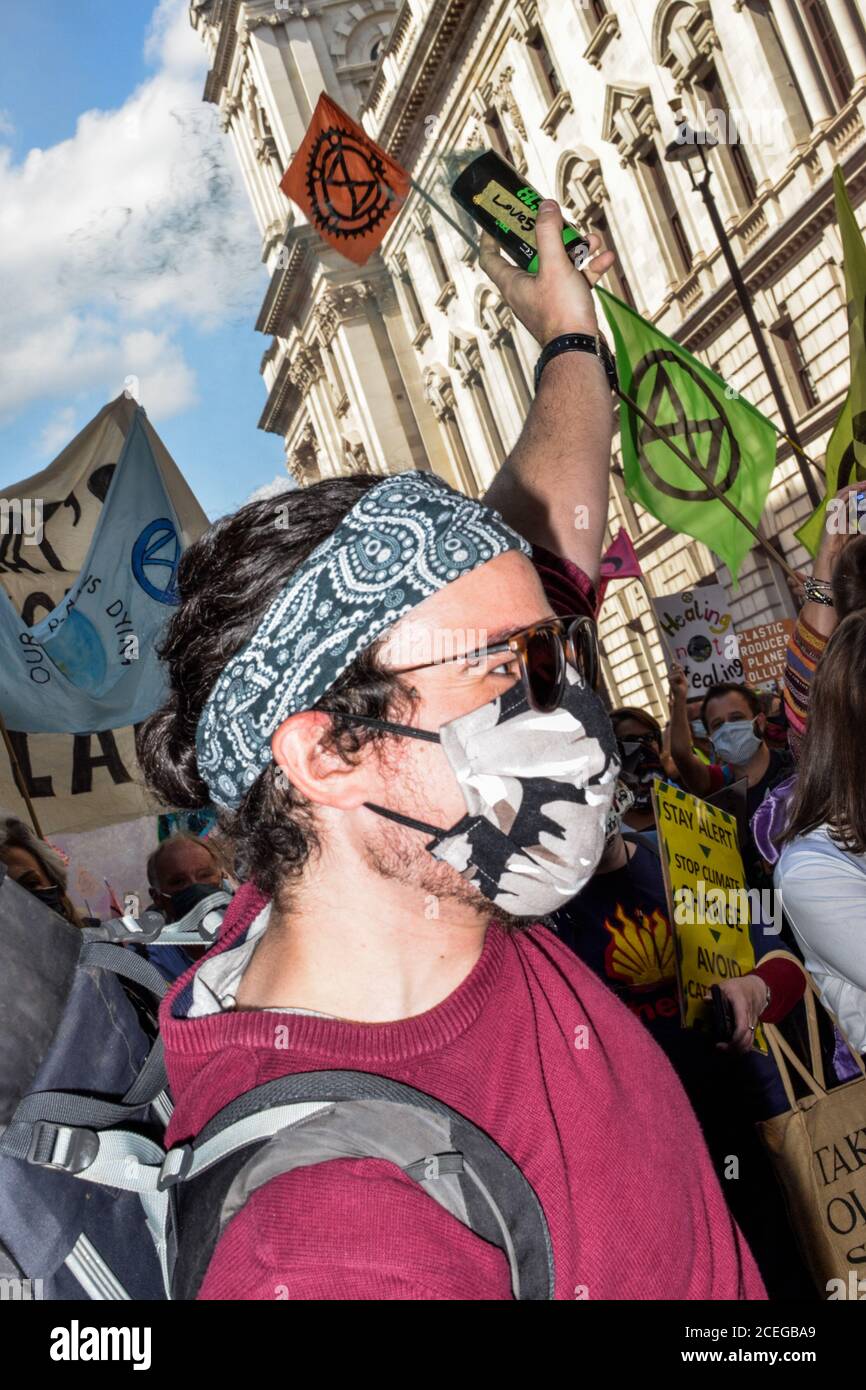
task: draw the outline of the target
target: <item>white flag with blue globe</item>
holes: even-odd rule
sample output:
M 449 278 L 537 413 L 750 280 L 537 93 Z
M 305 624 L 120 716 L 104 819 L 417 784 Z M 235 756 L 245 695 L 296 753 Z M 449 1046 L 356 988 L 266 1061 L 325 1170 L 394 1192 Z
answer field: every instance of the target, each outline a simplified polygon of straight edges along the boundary
M 182 530 L 148 439 L 142 408 L 136 409 L 85 558 L 75 583 L 54 608 L 29 627 L 21 620 L 11 602 L 0 602 L 0 710 L 9 728 L 30 732 L 94 732 L 139 722 L 156 710 L 165 695 L 164 675 L 155 652 L 162 632 L 177 602 L 175 574 L 183 547 Z M 17 555 L 24 561 L 28 548 L 21 545 Z

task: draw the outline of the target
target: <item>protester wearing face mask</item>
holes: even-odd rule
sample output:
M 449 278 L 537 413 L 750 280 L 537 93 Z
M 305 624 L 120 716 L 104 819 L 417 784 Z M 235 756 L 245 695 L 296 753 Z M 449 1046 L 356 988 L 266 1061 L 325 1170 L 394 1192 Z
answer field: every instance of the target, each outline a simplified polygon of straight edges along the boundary
M 67 893 L 67 869 L 60 855 L 36 835 L 25 823 L 14 817 L 8 817 L 0 826 L 0 859 L 5 865 L 9 876 L 36 899 L 76 927 L 85 926 L 85 921 L 78 912 Z
M 667 776 L 662 760 L 662 731 L 656 720 L 647 712 L 637 707 L 621 707 L 611 713 L 611 722 L 616 736 L 621 767 L 621 779 L 631 794 L 632 803 L 623 816 L 623 822 L 627 828 L 644 833 L 655 841 L 656 835 L 652 798 L 652 787 L 654 782 Z
M 219 859 L 208 841 L 184 832 L 179 832 L 165 839 L 150 856 L 147 865 L 147 874 L 154 904 L 163 914 L 168 922 L 179 921 L 202 898 L 204 889 L 218 889 L 223 885 L 224 873 Z
M 778 957 L 757 965 L 750 974 L 719 982 L 733 1012 L 735 1027 L 731 1042 L 715 1044 L 705 1032 L 681 1027 L 678 997 L 675 943 L 669 917 L 663 872 L 656 841 L 626 827 L 632 794 L 620 779 L 609 816 L 604 852 L 592 880 L 573 901 L 553 915 L 552 922 L 559 936 L 643 1024 L 670 1060 L 698 1117 L 725 1194 L 757 1260 L 771 1298 L 811 1297 L 811 1280 L 798 1254 L 778 1184 L 754 1131 L 754 1123 L 788 1107 L 774 1064 L 752 1050 L 756 1023 L 782 1021 L 803 995 L 805 978 L 797 960 Z M 777 946 L 757 931 L 753 943 L 758 956 Z M 739 1180 L 730 1183 L 729 1157 L 735 1152 L 740 1158 Z
M 147 875 L 154 905 L 170 923 L 179 921 L 207 896 L 220 888 L 231 892 L 220 858 L 209 841 L 185 832 L 178 832 L 163 840 L 148 858 Z M 204 947 L 161 946 L 157 944 L 146 947 L 144 953 L 171 983 L 204 953 Z
M 523 433 L 482 501 L 466 498 L 429 472 L 335 478 L 248 505 L 208 530 L 180 559 L 175 608 L 162 647 L 169 701 L 139 732 L 139 757 L 150 785 L 172 806 L 190 810 L 214 801 L 244 882 L 228 911 L 219 942 L 163 1003 L 160 1018 L 174 1109 L 167 1142 L 196 1135 L 215 1111 L 260 1079 L 316 1069 L 356 1069 L 408 1083 L 470 1117 L 506 1151 L 534 1188 L 549 1227 L 558 1299 L 572 1299 L 579 1283 L 598 1298 L 761 1297 L 762 1283 L 728 1212 L 687 1098 L 648 1035 L 539 919 L 579 892 L 600 859 L 618 765 L 610 724 L 593 689 L 594 630 L 577 619 L 592 615 L 607 506 L 612 412 L 607 374 L 595 356 L 569 350 L 547 363 Z M 277 1285 L 292 1299 L 510 1299 L 508 1259 L 442 1208 L 395 1164 L 351 1158 L 283 1174 L 256 1191 L 216 1244 L 197 1297 L 272 1300 Z M 488 240 L 481 260 L 512 309 L 541 343 L 596 325 L 587 281 L 563 252 L 559 211 L 542 203 L 536 224 L 541 270 L 536 278 L 507 265 Z M 573 528 L 576 505 L 585 505 L 590 528 Z
M 769 749 L 764 739 L 766 717 L 756 695 L 744 684 L 720 683 L 710 688 L 702 701 L 702 717 L 711 738 L 715 759 L 710 765 L 703 764 L 693 754 L 686 706 L 687 680 L 682 668 L 674 666 L 671 672 L 671 704 L 672 750 L 683 786 L 696 795 L 705 797 L 736 781 L 746 779 L 747 817 L 750 821 L 767 792 L 789 776 L 794 762 L 786 749 Z M 750 833 L 747 844 L 741 846 L 748 882 L 754 887 L 770 887 L 770 880 L 762 866 L 761 856 Z

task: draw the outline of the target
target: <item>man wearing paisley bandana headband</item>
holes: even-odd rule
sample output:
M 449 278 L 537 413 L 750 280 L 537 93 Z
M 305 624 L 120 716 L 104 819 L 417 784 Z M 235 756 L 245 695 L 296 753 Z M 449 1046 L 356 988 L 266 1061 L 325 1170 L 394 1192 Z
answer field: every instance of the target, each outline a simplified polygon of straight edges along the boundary
M 244 883 L 226 915 L 219 943 L 171 989 L 159 1013 L 174 1107 L 168 1142 L 196 1135 L 221 1107 L 266 1079 L 307 1071 L 351 1070 L 383 1075 L 433 1095 L 487 1132 L 522 1170 L 548 1223 L 555 1298 L 761 1298 L 761 1279 L 727 1209 L 692 1111 L 671 1070 L 645 1031 L 539 919 L 581 890 L 601 857 L 618 764 L 613 733 L 592 686 L 596 659 L 590 623 L 607 511 L 612 406 L 606 370 L 593 352 L 567 350 L 548 360 L 523 433 L 480 503 L 466 498 L 428 472 L 328 480 L 245 508 L 218 524 L 185 552 L 178 573 L 179 602 L 162 650 L 172 693 L 142 731 L 138 752 L 150 784 L 176 808 L 215 803 Z M 219 1299 L 308 1299 L 508 1299 L 513 1291 L 504 1252 L 450 1214 L 399 1166 L 361 1154 L 278 1174 L 252 1194 L 218 1240 L 196 1296 Z M 606 252 L 577 272 L 562 249 L 560 211 L 543 203 L 536 223 L 541 269 L 535 277 L 506 264 L 487 240 L 481 265 L 538 342 L 598 331 L 590 286 L 612 261 Z M 587 509 L 589 529 L 574 527 L 577 506 Z

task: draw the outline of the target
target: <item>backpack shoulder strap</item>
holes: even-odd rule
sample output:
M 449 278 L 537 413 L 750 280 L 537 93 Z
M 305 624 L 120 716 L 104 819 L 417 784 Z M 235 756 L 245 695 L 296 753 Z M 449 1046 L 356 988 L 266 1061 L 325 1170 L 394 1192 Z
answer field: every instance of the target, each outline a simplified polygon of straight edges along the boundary
M 539 1199 L 523 1173 L 491 1137 L 458 1112 L 424 1092 L 377 1075 L 346 1070 L 289 1075 L 249 1091 L 218 1113 L 192 1143 L 173 1149 L 167 1157 L 160 1184 L 172 1189 L 177 1244 L 172 1277 L 172 1298 L 195 1298 L 222 1232 L 255 1192 L 279 1174 L 342 1158 L 380 1158 L 395 1164 L 468 1228 L 505 1252 L 516 1300 L 544 1300 L 553 1298 L 554 1276 L 551 1239 Z

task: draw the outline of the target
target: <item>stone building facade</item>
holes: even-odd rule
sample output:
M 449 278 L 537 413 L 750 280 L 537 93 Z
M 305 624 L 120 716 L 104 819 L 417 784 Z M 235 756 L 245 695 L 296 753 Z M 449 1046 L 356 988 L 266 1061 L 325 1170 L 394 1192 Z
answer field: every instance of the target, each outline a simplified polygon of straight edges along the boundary
M 380 474 L 426 465 L 472 495 L 484 491 L 518 434 L 527 410 L 536 346 L 498 298 L 464 239 L 414 192 L 373 259 L 360 269 L 323 244 L 277 187 L 324 88 L 435 197 L 462 219 L 447 191 L 462 153 L 496 148 L 538 188 L 557 197 L 574 223 L 598 232 L 619 257 L 609 287 L 699 357 L 779 424 L 775 404 L 705 209 L 683 166 L 663 159 L 682 119 L 724 141 L 709 152 L 717 203 L 807 451 L 819 462 L 848 385 L 847 323 L 840 239 L 833 210 L 832 168 L 841 163 L 858 217 L 866 221 L 866 0 L 403 0 L 192 0 L 189 14 L 209 53 L 206 93 L 232 138 L 262 236 L 262 258 L 272 277 L 256 327 L 270 339 L 261 364 L 268 397 L 259 425 L 284 437 L 288 470 L 299 484 L 361 468 Z M 614 700 L 666 709 L 661 652 L 641 584 L 612 584 L 600 618 L 606 681 Z M 627 499 L 617 463 L 610 492 L 609 533 L 625 525 L 635 543 L 651 594 L 683 590 L 705 577 L 731 578 L 705 547 L 669 531 Z M 782 442 L 764 521 L 790 563 L 807 562 L 792 533 L 810 511 L 796 460 Z M 793 612 L 787 587 L 757 549 L 747 558 L 732 598 L 736 618 L 747 626 Z

